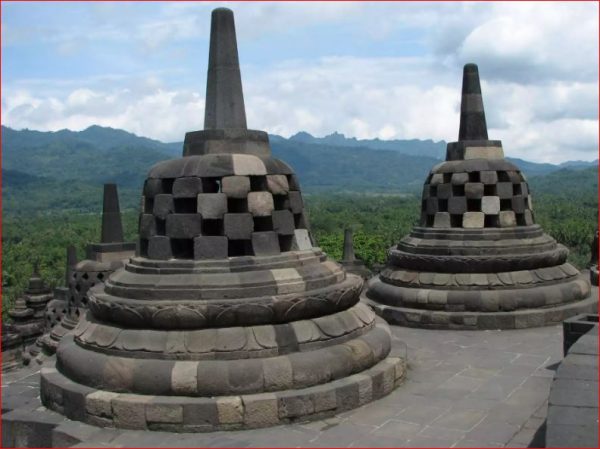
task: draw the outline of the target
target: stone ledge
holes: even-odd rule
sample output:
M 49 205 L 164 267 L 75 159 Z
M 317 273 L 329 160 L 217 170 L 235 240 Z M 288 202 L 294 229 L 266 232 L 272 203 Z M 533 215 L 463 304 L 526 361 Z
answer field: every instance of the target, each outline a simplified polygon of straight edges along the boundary
M 43 368 L 41 374 L 44 383 L 71 396 L 81 396 L 80 400 L 93 402 L 94 407 L 86 407 L 85 413 L 75 418 L 86 423 L 98 426 L 179 432 L 204 432 L 265 427 L 303 420 L 321 419 L 362 405 L 387 395 L 403 381 L 405 374 L 405 360 L 395 357 L 388 357 L 367 370 L 332 382 L 302 389 L 236 396 L 220 396 L 207 398 L 150 396 L 103 392 L 99 390 L 90 390 L 68 379 L 53 368 Z M 61 407 L 51 396 L 42 395 L 43 404 L 50 409 L 60 411 Z M 189 409 L 194 409 L 196 413 L 185 413 Z M 104 406 L 97 406 L 104 399 Z M 102 415 L 93 415 L 99 410 Z

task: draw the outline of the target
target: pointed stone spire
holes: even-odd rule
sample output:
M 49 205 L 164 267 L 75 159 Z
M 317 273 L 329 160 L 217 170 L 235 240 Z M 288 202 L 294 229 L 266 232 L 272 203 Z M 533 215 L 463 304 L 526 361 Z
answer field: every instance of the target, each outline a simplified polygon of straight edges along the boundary
M 488 140 L 487 128 L 482 98 L 478 69 L 477 64 L 469 63 L 464 66 L 463 75 L 460 124 L 458 141 L 473 140 Z
M 353 244 L 353 233 L 351 228 L 346 228 L 344 234 L 344 240 L 343 253 L 342 260 L 350 262 L 351 261 L 355 261 L 356 259 Z
M 77 263 L 77 254 L 76 249 L 72 244 L 67 247 L 65 278 L 65 286 L 69 286 L 70 279 L 74 268 Z
M 117 188 L 115 184 L 104 184 L 103 209 L 102 218 L 101 243 L 113 243 L 124 242 L 123 233 Z
M 226 8 L 218 8 L 212 11 L 209 59 L 207 81 L 204 129 L 243 129 L 247 128 L 236 37 L 233 11 Z

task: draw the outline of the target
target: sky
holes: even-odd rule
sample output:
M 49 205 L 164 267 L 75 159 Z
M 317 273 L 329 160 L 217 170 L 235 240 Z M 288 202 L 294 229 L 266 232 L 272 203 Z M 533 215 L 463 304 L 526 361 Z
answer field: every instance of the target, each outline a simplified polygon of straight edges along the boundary
M 598 70 L 599 14 L 597 2 L 170 2 L 1 2 L 1 117 L 2 125 L 46 131 L 81 130 L 93 124 L 117 128 L 166 142 L 182 141 L 186 131 L 202 130 L 211 9 L 222 6 L 234 9 L 245 99 L 249 127 L 288 137 L 302 130 L 320 137 L 336 132 L 355 138 L 456 140 L 458 136 L 462 66 L 470 61 L 479 65 L 489 138 L 502 140 L 506 155 L 533 161 L 557 163 L 569 160 L 593 160 L 598 158 Z

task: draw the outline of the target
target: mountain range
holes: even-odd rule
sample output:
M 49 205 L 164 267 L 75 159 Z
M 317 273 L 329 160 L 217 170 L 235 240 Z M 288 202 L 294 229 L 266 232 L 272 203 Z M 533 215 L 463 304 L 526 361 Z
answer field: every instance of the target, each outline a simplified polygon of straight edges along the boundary
M 15 213 L 44 205 L 45 209 L 63 208 L 88 210 L 88 205 L 92 200 L 97 203 L 96 195 L 103 183 L 112 182 L 119 184 L 123 207 L 137 206 L 142 184 L 150 167 L 161 160 L 181 157 L 182 142 L 166 143 L 132 134 L 123 130 L 97 126 L 92 126 L 82 131 L 63 130 L 55 132 L 44 132 L 28 130 L 16 130 L 2 126 L 2 168 L 3 212 Z M 429 170 L 445 156 L 446 142 L 427 140 L 361 140 L 334 133 L 325 137 L 315 137 L 305 132 L 299 132 L 288 139 L 275 135 L 270 136 L 273 155 L 289 163 L 297 173 L 306 193 L 315 193 L 324 191 L 351 192 L 418 193 Z M 564 169 L 577 170 L 597 166 L 598 162 L 571 161 L 558 165 L 531 162 L 511 158 L 528 176 L 545 175 Z

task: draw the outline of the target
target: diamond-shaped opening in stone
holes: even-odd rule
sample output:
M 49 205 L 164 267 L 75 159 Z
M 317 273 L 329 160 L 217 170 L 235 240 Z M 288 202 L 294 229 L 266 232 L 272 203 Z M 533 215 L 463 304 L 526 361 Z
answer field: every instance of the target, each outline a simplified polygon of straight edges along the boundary
M 438 211 L 441 212 L 447 212 L 448 210 L 448 200 L 446 199 L 438 199 Z
M 142 212 L 148 213 L 153 214 L 154 200 L 153 198 L 145 197 L 144 200 L 144 209 Z
M 170 239 L 171 246 L 171 250 L 174 258 L 179 259 L 192 259 L 194 246 L 193 239 Z
M 101 272 L 100 271 L 97 275 L 97 279 L 101 281 L 104 279 L 104 274 Z
M 497 215 L 485 215 L 484 222 L 484 227 L 499 227 L 499 216 Z
M 166 235 L 166 220 L 158 218 L 156 218 L 155 221 L 156 231 L 156 235 Z
M 82 276 L 82 278 L 87 280 L 88 278 L 89 277 L 87 272 L 84 272 Z
M 243 213 L 248 212 L 248 205 L 247 198 L 227 198 L 227 205 L 229 213 Z
M 497 171 L 498 181 L 501 182 L 511 182 L 509 174 L 505 171 Z
M 202 187 L 203 193 L 219 193 L 221 188 L 221 180 L 220 178 L 212 177 L 204 177 L 206 178 L 202 178 Z
M 197 198 L 176 198 L 172 201 L 174 201 L 174 212 L 179 213 L 192 214 L 197 212 L 197 206 L 198 202 Z
M 429 188 L 429 194 L 432 198 L 433 197 L 437 196 L 437 185 L 430 185 Z
M 284 252 L 291 251 L 292 247 L 293 240 L 293 236 L 289 235 L 278 235 L 280 247 L 281 252 Z
M 490 185 L 484 185 L 484 196 L 496 196 L 497 194 L 497 190 L 496 185 L 492 184 Z
M 463 214 L 451 214 L 450 217 L 450 223 L 451 227 L 458 227 L 458 228 L 462 227 Z
M 465 196 L 465 188 L 464 184 L 460 184 L 462 185 L 452 185 L 452 195 L 455 196 Z
M 228 257 L 234 257 L 248 255 L 252 255 L 253 253 L 252 244 L 251 240 L 231 240 L 231 238 L 228 242 Z
M 253 217 L 254 223 L 254 231 L 256 232 L 260 232 L 273 231 L 273 224 L 272 217 L 270 216 L 267 216 L 263 217 Z
M 443 173 L 443 183 L 451 183 L 452 173 Z
M 294 214 L 294 218 L 295 226 L 296 229 L 307 229 L 306 219 L 305 218 L 304 213 L 297 213 L 299 214 Z
M 80 290 L 81 292 L 81 283 L 80 285 L 79 283 L 75 285 L 75 290 L 79 292 Z
M 162 179 L 162 189 L 163 193 L 168 194 L 172 194 L 174 179 L 172 178 L 164 178 L 166 179 Z
M 219 236 L 223 235 L 223 220 L 217 219 L 202 219 L 202 235 L 211 236 Z
M 149 245 L 148 239 L 139 239 L 139 246 L 140 256 L 143 257 L 147 257 L 148 253 L 148 243 Z
M 521 184 L 519 183 L 517 184 L 513 184 L 513 194 L 514 196 L 521 195 L 522 193 Z
M 516 220 L 517 226 L 526 226 L 526 223 L 524 214 L 520 213 L 517 213 L 516 216 Z
M 266 176 L 250 176 L 250 182 L 251 190 L 254 191 L 267 191 L 268 189 L 267 183 Z
M 274 195 L 273 197 L 274 205 L 274 209 L 277 210 L 285 210 L 289 209 L 289 201 L 288 194 L 284 194 L 286 195 Z
M 480 199 L 467 199 L 467 211 L 472 212 L 481 212 L 481 204 L 482 200 Z
M 474 171 L 468 173 L 469 178 L 469 182 L 480 182 L 480 172 L 476 171 Z
M 503 211 L 508 211 L 512 210 L 512 203 L 511 199 L 501 199 L 500 202 L 500 210 Z

